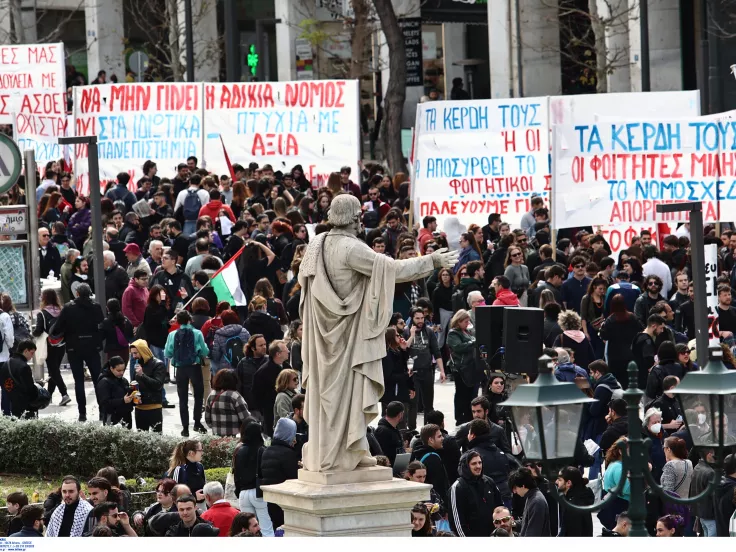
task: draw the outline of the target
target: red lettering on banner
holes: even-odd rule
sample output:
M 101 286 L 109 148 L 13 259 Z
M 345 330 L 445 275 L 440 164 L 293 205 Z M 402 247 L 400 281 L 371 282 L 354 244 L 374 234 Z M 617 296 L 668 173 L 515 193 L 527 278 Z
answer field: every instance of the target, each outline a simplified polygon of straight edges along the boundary
M 156 109 L 160 111 L 193 111 L 199 109 L 199 86 L 195 84 L 186 84 L 168 85 L 162 84 L 156 86 Z
M 99 87 L 83 87 L 81 90 L 81 99 L 79 105 L 80 112 L 83 113 L 100 112 L 101 108 L 101 99 Z
M 286 83 L 285 103 L 287 107 L 295 107 L 344 108 L 344 81 L 304 81 L 295 83 Z
M 56 88 L 57 84 L 56 73 L 43 73 L 41 76 L 42 82 L 42 86 L 48 88 Z
M 0 63 L 4 65 L 13 64 L 18 64 L 17 53 L 18 47 L 2 47 L 0 50 Z
M 66 95 L 63 93 L 57 93 L 55 94 L 28 94 L 24 96 L 21 105 L 21 113 L 33 114 L 60 115 L 65 115 L 65 108 Z
M 551 191 L 551 175 L 544 175 L 545 183 L 544 191 Z
M 506 152 L 516 152 L 516 135 L 515 131 L 511 130 L 509 131 L 502 131 L 503 138 L 504 142 L 504 147 Z
M 609 222 L 614 223 L 621 223 L 644 222 L 654 220 L 661 221 L 686 222 L 689 218 L 688 212 L 656 213 L 656 206 L 662 204 L 679 203 L 682 201 L 674 200 L 624 200 L 622 201 L 614 201 L 610 212 Z M 704 216 L 706 220 L 719 220 L 718 202 L 710 201 L 706 201 L 704 207 Z
M 60 117 L 37 115 L 27 115 L 22 113 L 17 115 L 16 122 L 18 129 L 18 134 L 24 135 L 28 134 L 32 135 L 50 137 L 65 136 L 66 121 L 66 117 Z
M 736 177 L 736 172 L 735 168 L 736 162 L 736 155 L 730 151 L 723 153 L 704 153 L 700 155 L 693 153 L 691 154 L 692 172 L 692 176 L 716 177 L 723 176 Z
M 267 134 L 255 133 L 252 149 L 252 155 L 256 156 L 291 155 L 298 155 L 299 151 L 298 144 L 295 136 L 291 134 L 285 134 L 265 133 Z
M 129 85 L 122 85 L 120 86 L 112 86 L 111 93 L 108 103 L 111 112 L 135 111 L 144 111 L 148 109 L 150 105 L 151 93 L 151 88 L 147 86 Z
M 251 83 L 247 84 L 223 84 L 221 89 L 220 102 L 219 107 L 223 109 L 234 109 L 255 108 L 274 107 L 273 90 L 271 83 L 256 84 Z
M 56 63 L 55 49 L 54 47 L 46 46 L 40 46 L 38 47 L 28 47 L 28 63 L 34 64 L 49 63 Z
M 96 119 L 91 117 L 90 118 L 84 119 L 78 118 L 76 121 L 76 136 L 91 136 L 97 134 L 96 129 Z
M 207 110 L 214 109 L 215 104 L 214 97 L 214 85 L 205 85 L 205 89 L 204 93 L 205 97 L 204 99 L 205 103 L 205 107 Z
M 9 114 L 7 108 L 8 106 L 7 101 L 9 97 L 10 96 L 6 94 L 2 94 L 1 96 L 0 94 L 0 114 L 4 115 L 8 115 Z

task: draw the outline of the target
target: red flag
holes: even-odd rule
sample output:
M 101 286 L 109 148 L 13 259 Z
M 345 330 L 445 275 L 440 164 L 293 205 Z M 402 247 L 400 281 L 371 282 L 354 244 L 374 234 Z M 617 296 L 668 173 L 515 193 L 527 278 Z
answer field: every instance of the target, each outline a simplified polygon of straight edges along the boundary
M 661 250 L 664 244 L 664 238 L 671 234 L 670 226 L 666 223 L 657 223 L 657 234 L 658 248 Z
M 225 158 L 230 174 L 233 183 L 236 179 L 235 171 L 234 170 L 228 154 L 221 134 L 220 133 L 220 138 Z

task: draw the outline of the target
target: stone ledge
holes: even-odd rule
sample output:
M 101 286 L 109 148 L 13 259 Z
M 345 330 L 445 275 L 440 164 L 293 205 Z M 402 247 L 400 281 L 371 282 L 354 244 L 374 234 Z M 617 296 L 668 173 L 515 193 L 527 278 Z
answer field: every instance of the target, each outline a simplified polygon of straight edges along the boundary
M 393 473 L 391 468 L 385 467 L 376 466 L 367 468 L 360 468 L 350 472 L 312 472 L 302 469 L 298 470 L 298 480 L 300 481 L 322 485 L 335 485 L 365 483 L 370 483 L 384 481 L 389 481 L 393 479 Z

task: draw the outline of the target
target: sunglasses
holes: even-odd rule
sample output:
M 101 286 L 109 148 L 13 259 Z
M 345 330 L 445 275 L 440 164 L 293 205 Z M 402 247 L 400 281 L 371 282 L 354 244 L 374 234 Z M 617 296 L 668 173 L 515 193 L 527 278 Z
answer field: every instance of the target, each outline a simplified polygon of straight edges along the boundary
M 581 265 L 576 265 L 572 268 L 577 269 L 584 269 L 585 267 L 585 265 L 579 264 Z
M 521 256 L 521 253 L 516 253 L 511 255 L 512 258 L 519 257 Z
M 503 523 L 507 523 L 512 519 L 511 516 L 505 516 L 505 517 L 493 520 L 494 525 L 500 525 Z

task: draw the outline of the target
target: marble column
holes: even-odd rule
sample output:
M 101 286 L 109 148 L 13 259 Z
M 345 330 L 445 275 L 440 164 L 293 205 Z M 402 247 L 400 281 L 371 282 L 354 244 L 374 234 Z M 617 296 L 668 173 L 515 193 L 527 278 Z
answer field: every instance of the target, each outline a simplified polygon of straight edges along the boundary
M 107 72 L 108 79 L 114 73 L 121 83 L 125 81 L 124 41 L 123 8 L 123 0 L 86 0 L 85 9 L 88 67 L 89 82 L 96 78 L 98 71 L 103 70 Z

